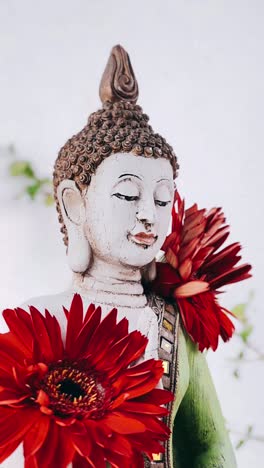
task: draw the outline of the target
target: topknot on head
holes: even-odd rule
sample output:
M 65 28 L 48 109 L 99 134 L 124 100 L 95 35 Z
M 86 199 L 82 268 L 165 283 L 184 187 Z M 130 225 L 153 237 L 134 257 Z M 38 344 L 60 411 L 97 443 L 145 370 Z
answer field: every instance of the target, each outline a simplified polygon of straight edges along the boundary
M 132 103 L 136 103 L 138 96 L 138 84 L 130 61 L 129 56 L 123 47 L 117 44 L 112 50 L 104 72 L 101 80 L 99 92 L 102 103 L 109 102 L 128 101 Z

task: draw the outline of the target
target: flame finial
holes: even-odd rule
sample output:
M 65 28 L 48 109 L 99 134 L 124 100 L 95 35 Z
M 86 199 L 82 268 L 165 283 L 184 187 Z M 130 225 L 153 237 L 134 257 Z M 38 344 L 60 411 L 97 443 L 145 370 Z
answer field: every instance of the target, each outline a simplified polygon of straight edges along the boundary
M 136 103 L 138 96 L 138 84 L 133 71 L 128 53 L 125 50 L 121 45 L 116 45 L 112 50 L 100 83 L 99 93 L 102 103 L 108 102 L 127 101 L 132 103 Z

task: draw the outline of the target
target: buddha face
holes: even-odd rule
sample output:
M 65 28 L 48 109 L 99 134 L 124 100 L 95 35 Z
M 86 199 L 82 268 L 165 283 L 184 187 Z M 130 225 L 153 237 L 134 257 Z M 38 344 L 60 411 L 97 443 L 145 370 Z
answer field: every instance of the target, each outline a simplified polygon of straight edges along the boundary
M 92 178 L 85 196 L 85 219 L 83 229 L 94 255 L 103 260 L 113 264 L 120 264 L 135 267 L 145 266 L 153 260 L 160 249 L 166 236 L 170 219 L 174 193 L 173 172 L 169 161 L 163 158 L 155 159 L 123 153 L 118 153 L 108 157 L 100 164 Z

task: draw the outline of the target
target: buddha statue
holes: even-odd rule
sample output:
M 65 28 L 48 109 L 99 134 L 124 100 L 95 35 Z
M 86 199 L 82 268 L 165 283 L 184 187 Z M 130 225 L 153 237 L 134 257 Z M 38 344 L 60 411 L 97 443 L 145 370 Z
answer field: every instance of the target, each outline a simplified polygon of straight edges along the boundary
M 68 263 L 74 275 L 70 289 L 53 296 L 35 298 L 26 301 L 26 305 L 33 305 L 40 310 L 47 309 L 57 317 L 63 327 L 64 322 L 62 305 L 68 308 L 75 292 L 80 294 L 86 307 L 90 304 L 101 305 L 104 316 L 113 307 L 117 307 L 119 319 L 126 317 L 129 322 L 129 330 L 140 330 L 149 339 L 144 358 L 161 358 L 164 363 L 164 374 L 160 386 L 172 391 L 175 397 L 170 407 L 170 415 L 165 419 L 171 430 L 171 436 L 166 445 L 164 454 L 155 455 L 153 462 L 145 458 L 145 467 L 162 468 L 234 468 L 236 464 L 220 407 L 205 357 L 184 331 L 176 306 L 153 294 L 147 294 L 148 285 L 155 277 L 155 259 L 165 239 L 171 218 L 178 164 L 172 148 L 163 137 L 154 132 L 148 121 L 148 117 L 136 103 L 138 98 L 138 87 L 128 55 L 120 45 L 112 49 L 99 89 L 103 107 L 90 115 L 87 125 L 77 134 L 70 138 L 60 151 L 54 167 L 54 190 L 56 205 L 67 251 Z M 7 461 L 3 466 L 11 466 Z

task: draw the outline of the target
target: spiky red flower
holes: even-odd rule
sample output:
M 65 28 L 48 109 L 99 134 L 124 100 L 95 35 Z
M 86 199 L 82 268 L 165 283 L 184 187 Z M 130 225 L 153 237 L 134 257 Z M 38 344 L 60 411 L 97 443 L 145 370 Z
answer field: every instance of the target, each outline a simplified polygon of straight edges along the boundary
M 30 314 L 20 308 L 4 310 L 3 314 L 10 331 L 0 335 L 0 463 L 4 461 L 22 441 L 24 446 L 25 468 L 65 468 L 72 462 L 74 468 L 105 468 L 106 460 L 115 468 L 143 467 L 143 452 L 151 458 L 153 453 L 163 452 L 163 448 L 159 442 L 168 439 L 169 430 L 160 419 L 168 411 L 163 405 L 172 400 L 172 393 L 155 388 L 163 373 L 162 362 L 152 359 L 139 364 L 134 364 L 143 354 L 148 340 L 138 331 L 128 332 L 128 321 L 124 319 L 117 323 L 117 310 L 113 309 L 101 322 L 101 308 L 90 305 L 84 317 L 81 297 L 75 294 L 69 312 L 65 309 L 67 320 L 66 339 L 63 343 L 59 322 L 46 309 L 44 317 L 35 307 L 30 307 Z
M 196 204 L 185 211 L 184 202 L 177 192 L 172 213 L 172 232 L 167 237 L 162 247 L 167 263 L 157 262 L 157 276 L 151 287 L 158 293 L 164 297 L 176 299 L 184 326 L 192 340 L 199 344 L 200 351 L 210 348 L 216 351 L 219 335 L 225 342 L 231 337 L 234 331 L 234 325 L 226 314 L 231 313 L 219 305 L 216 296 L 218 289 L 225 285 L 243 280 L 251 276 L 249 272 L 251 268 L 250 264 L 236 265 L 241 258 L 238 254 L 242 248 L 239 243 L 234 243 L 223 249 L 219 250 L 229 235 L 229 226 L 225 224 L 225 218 L 221 208 L 214 208 L 209 211 L 203 209 L 199 210 Z

